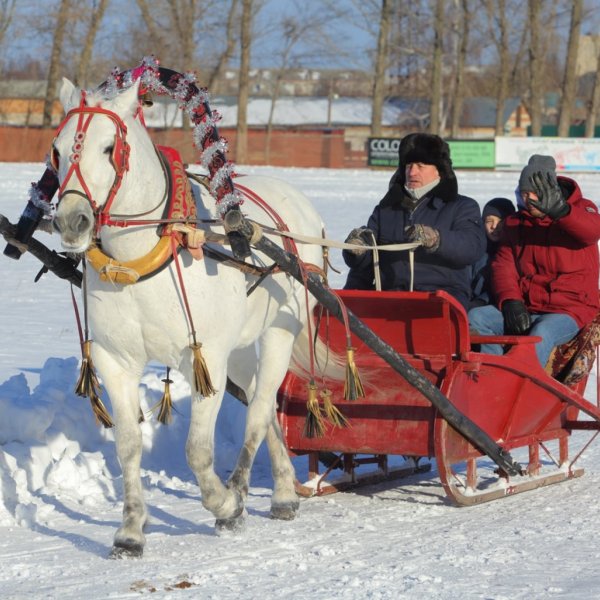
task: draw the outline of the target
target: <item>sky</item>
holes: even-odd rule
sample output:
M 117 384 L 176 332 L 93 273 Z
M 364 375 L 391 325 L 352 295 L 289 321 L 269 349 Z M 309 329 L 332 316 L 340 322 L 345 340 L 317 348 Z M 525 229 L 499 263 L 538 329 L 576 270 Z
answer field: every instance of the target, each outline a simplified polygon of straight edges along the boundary
M 300 41 L 295 44 L 290 66 L 298 66 L 299 59 L 302 66 L 340 68 L 369 68 L 369 49 L 376 46 L 372 28 L 375 24 L 363 17 L 360 6 L 352 0 L 336 0 L 335 7 L 343 12 L 344 18 L 322 20 L 318 23 L 332 38 L 336 46 L 336 54 L 328 52 L 325 65 L 323 61 L 325 54 L 320 46 L 323 36 L 312 28 L 303 33 Z M 256 39 L 252 47 L 252 67 L 278 67 L 282 44 L 282 33 L 277 25 L 282 16 L 299 14 L 305 19 L 312 15 L 318 16 L 323 10 L 323 3 L 315 0 L 265 0 L 256 15 L 254 26 Z M 42 7 L 48 7 L 48 15 L 59 6 L 59 0 L 18 0 L 16 4 L 16 14 L 12 28 L 7 36 L 4 57 L 22 60 L 26 58 L 48 60 L 51 51 L 53 21 L 47 20 L 41 23 L 36 17 Z M 95 57 L 112 56 L 116 47 L 127 49 L 128 23 L 135 19 L 141 22 L 141 17 L 135 0 L 110 0 L 107 10 L 97 36 L 94 52 Z M 31 23 L 35 19 L 35 33 L 31 36 L 32 28 L 22 29 L 23 21 Z M 200 48 L 206 40 L 204 34 L 198 41 Z M 17 22 L 21 24 L 20 30 L 13 27 Z M 231 64 L 235 66 L 237 60 L 234 56 Z M 207 22 L 214 15 L 207 14 Z M 118 65 L 124 69 L 130 65 Z M 68 36 L 65 43 L 71 42 Z
M 79 399 L 73 391 L 79 368 L 78 340 L 68 284 L 49 274 L 32 283 L 40 265 L 29 255 L 16 262 L 0 256 L 0 539 L 0 597 L 4 599 L 117 599 L 149 596 L 156 598 L 257 599 L 284 598 L 452 600 L 587 599 L 600 597 L 600 577 L 598 573 L 600 522 L 600 446 L 597 441 L 585 449 L 578 463 L 587 471 L 581 478 L 474 507 L 456 508 L 445 498 L 435 465 L 425 475 L 316 498 L 302 499 L 297 520 L 283 523 L 268 518 L 272 482 L 267 454 L 261 447 L 254 467 L 248 501 L 246 527 L 238 536 L 215 536 L 213 517 L 201 506 L 198 488 L 184 460 L 184 442 L 189 416 L 189 387 L 175 371 L 172 391 L 176 408 L 173 423 L 166 428 L 149 419 L 142 426 L 144 446 L 142 481 L 150 516 L 145 554 L 141 560 L 106 560 L 121 516 L 122 483 L 111 431 L 96 428 L 87 400 Z M 364 224 L 375 203 L 384 195 L 391 171 L 272 168 L 239 165 L 237 171 L 278 177 L 305 191 L 323 217 L 329 238 L 342 241 L 352 228 Z M 25 203 L 28 187 L 43 172 L 42 164 L 0 163 L 0 212 L 15 222 Z M 242 435 L 245 411 L 229 396 L 225 401 L 216 432 L 216 469 L 224 479 L 233 466 Z M 458 172 L 459 189 L 482 204 L 494 196 L 512 197 L 518 173 L 472 172 Z M 140 385 L 140 403 L 146 411 L 160 397 L 164 372 L 158 365 L 149 365 Z M 576 176 L 586 196 L 600 200 L 600 176 L 592 174 Z M 332 287 L 342 286 L 346 274 L 338 251 L 331 252 L 338 273 L 331 273 Z M 307 481 L 307 466 L 304 456 L 293 458 L 299 480 Z M 572 442 L 579 448 L 589 440 L 590 433 L 576 433 Z M 589 380 L 585 398 L 596 401 L 595 379 Z M 53 247 L 56 237 L 39 233 L 39 240 Z

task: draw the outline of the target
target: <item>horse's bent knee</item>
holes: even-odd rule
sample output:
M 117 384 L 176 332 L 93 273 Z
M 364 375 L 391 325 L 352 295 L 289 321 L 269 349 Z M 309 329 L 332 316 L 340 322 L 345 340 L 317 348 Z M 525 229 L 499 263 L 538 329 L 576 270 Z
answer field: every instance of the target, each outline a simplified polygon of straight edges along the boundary
M 203 448 L 193 447 L 188 445 L 186 448 L 186 458 L 189 466 L 196 475 L 206 472 L 208 470 L 212 470 L 213 466 L 213 450 L 210 448 Z

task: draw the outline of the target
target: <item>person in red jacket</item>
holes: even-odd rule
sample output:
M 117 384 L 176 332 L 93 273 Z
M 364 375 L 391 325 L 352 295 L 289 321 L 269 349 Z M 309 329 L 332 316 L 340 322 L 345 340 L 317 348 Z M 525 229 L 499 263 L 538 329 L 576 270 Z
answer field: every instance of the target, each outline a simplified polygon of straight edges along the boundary
M 546 364 L 553 348 L 572 339 L 579 330 L 594 319 L 600 308 L 598 287 L 599 263 L 600 216 L 596 204 L 583 197 L 578 184 L 572 179 L 556 175 L 556 163 L 552 156 L 533 155 L 521 173 L 518 191 L 520 211 L 506 218 L 500 246 L 492 263 L 492 289 L 496 304 L 475 308 L 469 312 L 470 328 L 484 335 L 534 335 L 543 338 L 536 345 L 536 353 L 543 368 Z M 489 344 L 481 347 L 482 352 L 502 354 L 502 346 Z

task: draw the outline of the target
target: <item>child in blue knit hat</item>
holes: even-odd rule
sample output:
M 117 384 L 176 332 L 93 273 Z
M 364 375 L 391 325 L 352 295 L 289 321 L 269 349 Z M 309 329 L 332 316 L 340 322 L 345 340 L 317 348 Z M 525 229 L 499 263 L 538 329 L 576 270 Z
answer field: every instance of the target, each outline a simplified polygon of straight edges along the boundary
M 502 233 L 502 228 L 504 220 L 507 216 L 516 212 L 513 202 L 506 198 L 494 198 L 484 205 L 482 213 L 482 219 L 487 239 L 487 249 L 485 254 L 473 265 L 472 294 L 469 308 L 483 306 L 490 303 L 490 290 L 491 286 L 490 277 L 490 263 L 496 252 Z

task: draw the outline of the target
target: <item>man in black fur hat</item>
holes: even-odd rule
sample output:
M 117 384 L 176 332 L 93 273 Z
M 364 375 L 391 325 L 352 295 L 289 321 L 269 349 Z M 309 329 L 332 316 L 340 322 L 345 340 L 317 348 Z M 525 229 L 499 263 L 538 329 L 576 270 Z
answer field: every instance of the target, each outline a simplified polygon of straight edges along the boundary
M 458 194 L 458 185 L 452 166 L 448 144 L 436 134 L 414 133 L 403 137 L 399 150 L 399 166 L 391 181 L 389 191 L 375 208 L 365 227 L 357 228 L 351 232 L 346 241 L 358 245 L 355 249 L 343 251 L 343 258 L 350 268 L 345 289 L 374 289 L 374 271 L 372 253 L 360 247 L 373 244 L 382 245 L 417 242 L 422 245 L 415 251 L 414 289 L 420 291 L 446 290 L 467 308 L 471 293 L 471 267 L 485 252 L 486 240 L 479 206 L 475 200 Z M 380 266 L 382 290 L 409 290 L 411 280 L 408 251 L 387 251 L 380 254 Z

